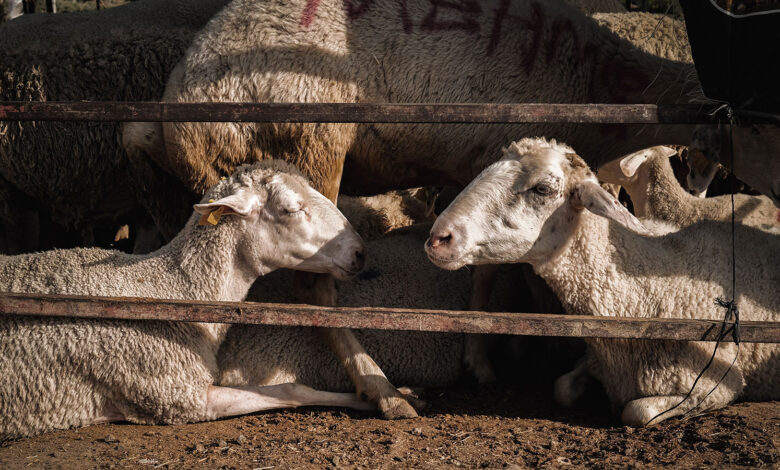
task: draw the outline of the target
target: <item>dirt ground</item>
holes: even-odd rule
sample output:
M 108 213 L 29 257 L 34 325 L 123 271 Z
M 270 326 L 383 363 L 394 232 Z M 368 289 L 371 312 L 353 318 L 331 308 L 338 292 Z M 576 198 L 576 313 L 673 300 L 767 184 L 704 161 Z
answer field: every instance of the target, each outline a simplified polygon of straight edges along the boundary
M 286 469 L 291 468 L 585 468 L 780 468 L 780 402 L 735 404 L 723 410 L 683 420 L 674 419 L 647 429 L 634 429 L 621 426 L 601 390 L 595 390 L 574 410 L 555 406 L 551 396 L 553 372 L 524 384 L 524 372 L 500 383 L 480 386 L 468 384 L 445 390 L 427 390 L 423 396 L 430 405 L 421 418 L 388 422 L 371 413 L 325 409 L 304 409 L 269 412 L 214 422 L 172 426 L 143 426 L 128 424 L 99 425 L 0 444 L 0 468 L 152 468 Z

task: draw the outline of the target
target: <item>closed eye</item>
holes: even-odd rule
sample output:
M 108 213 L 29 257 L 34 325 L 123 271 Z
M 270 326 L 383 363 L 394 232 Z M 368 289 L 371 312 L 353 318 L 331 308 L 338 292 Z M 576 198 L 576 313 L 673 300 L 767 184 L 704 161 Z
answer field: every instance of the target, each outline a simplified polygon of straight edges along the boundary
M 544 183 L 540 183 L 533 187 L 532 190 L 536 193 L 543 196 L 547 196 L 552 194 L 553 192 L 553 188 L 549 185 Z

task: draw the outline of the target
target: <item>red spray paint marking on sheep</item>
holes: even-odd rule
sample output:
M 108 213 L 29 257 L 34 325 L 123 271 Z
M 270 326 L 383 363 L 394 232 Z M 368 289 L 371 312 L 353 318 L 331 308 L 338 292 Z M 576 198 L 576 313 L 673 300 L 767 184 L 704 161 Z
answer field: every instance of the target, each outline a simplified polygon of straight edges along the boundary
M 308 28 L 312 23 L 316 14 L 316 11 L 319 4 L 320 0 L 308 0 L 305 6 L 301 16 L 300 25 L 304 28 Z
M 642 73 L 634 69 L 625 69 L 610 61 L 598 63 L 598 46 L 590 41 L 583 42 L 575 24 L 570 18 L 563 16 L 549 17 L 540 3 L 531 1 L 527 17 L 509 13 L 512 0 L 502 0 L 492 12 L 494 17 L 488 37 L 486 54 L 491 57 L 500 45 L 505 26 L 526 31 L 531 35 L 519 48 L 520 66 L 527 75 L 532 74 L 542 48 L 546 64 L 551 63 L 559 54 L 561 49 L 570 41 L 570 49 L 567 54 L 574 64 L 588 66 L 590 74 L 588 97 L 589 101 L 600 101 L 596 94 L 596 83 L 609 83 L 611 92 L 609 101 L 615 103 L 627 103 L 631 94 L 639 93 L 648 83 L 648 78 Z M 444 0 L 429 0 L 430 7 L 424 17 L 414 22 L 409 16 L 406 0 L 398 0 L 398 12 L 402 28 L 407 34 L 416 30 L 418 34 L 426 34 L 444 32 L 463 32 L 470 35 L 478 35 L 481 31 L 479 20 L 483 13 L 481 5 L 475 0 L 448 1 Z M 355 21 L 370 13 L 375 4 L 375 0 L 343 0 L 343 8 L 350 21 Z M 305 28 L 313 24 L 320 0 L 307 0 L 301 16 L 301 26 Z M 550 31 L 548 41 L 543 41 L 547 26 Z
M 430 0 L 431 8 L 420 24 L 420 30 L 432 32 L 443 31 L 463 31 L 469 34 L 477 34 L 480 30 L 480 26 L 478 20 L 482 10 L 478 2 L 471 0 L 466 0 L 458 3 L 444 0 Z M 453 10 L 459 13 L 460 21 L 442 20 L 439 16 L 440 8 Z

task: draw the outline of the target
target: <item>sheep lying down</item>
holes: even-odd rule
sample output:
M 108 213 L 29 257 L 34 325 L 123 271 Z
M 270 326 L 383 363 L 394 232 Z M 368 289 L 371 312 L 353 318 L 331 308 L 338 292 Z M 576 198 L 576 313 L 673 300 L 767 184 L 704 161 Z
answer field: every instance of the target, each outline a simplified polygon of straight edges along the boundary
M 713 304 L 716 297 L 731 298 L 731 223 L 723 220 L 700 220 L 683 227 L 653 226 L 632 216 L 617 200 L 601 188 L 592 172 L 569 146 L 538 138 L 524 139 L 505 149 L 503 158 L 483 171 L 436 220 L 425 246 L 429 259 L 441 268 L 453 270 L 465 265 L 527 262 L 555 291 L 568 313 L 583 315 L 721 319 L 725 311 Z M 646 425 L 685 413 L 720 408 L 738 398 L 750 400 L 780 399 L 780 345 L 766 344 L 721 344 L 712 366 L 702 375 L 690 398 L 683 400 L 713 352 L 714 342 L 694 342 L 588 339 L 584 369 L 602 383 L 614 406 L 622 410 L 622 420 L 628 425 Z M 743 320 L 780 321 L 780 239 L 777 234 L 746 225 L 737 225 L 736 298 Z M 559 380 L 556 396 L 576 395 L 577 390 L 564 390 L 573 381 Z
M 409 308 L 462 310 L 468 305 L 470 277 L 466 270 L 443 272 L 427 260 L 423 247 L 432 225 L 428 223 L 396 229 L 384 236 L 366 243 L 368 255 L 365 270 L 353 280 L 338 284 L 339 305 L 352 307 L 375 306 Z M 317 340 L 316 331 L 310 328 L 254 325 L 231 329 L 222 345 L 218 357 L 220 374 L 219 383 L 226 386 L 261 385 L 294 382 L 329 391 L 347 391 L 353 388 L 345 371 Z M 460 378 L 466 367 L 477 375 L 466 335 L 410 331 L 356 330 L 355 334 L 371 356 L 394 384 L 424 387 L 443 387 L 451 385 Z M 272 302 L 295 302 L 294 296 L 288 287 L 294 274 L 288 270 L 278 270 L 255 283 L 249 296 Z M 521 301 L 514 279 L 522 274 L 519 266 L 509 266 L 499 272 L 489 308 L 499 311 L 513 311 Z M 355 213 L 346 214 L 352 221 Z M 306 346 L 293 348 L 293 344 Z
M 141 423 L 175 423 L 208 420 L 266 409 L 318 404 L 350 407 L 360 409 L 373 408 L 353 394 L 320 392 L 301 385 L 286 384 L 263 387 L 216 387 L 218 349 L 230 325 L 143 321 L 88 320 L 7 316 L 0 319 L 0 436 L 1 440 L 106 421 L 125 420 Z M 340 279 L 350 278 L 363 267 L 363 242 L 335 206 L 312 188 L 294 167 L 275 160 L 239 168 L 232 176 L 210 189 L 179 235 L 166 246 L 148 255 L 132 255 L 101 249 L 60 250 L 0 258 L 0 288 L 8 292 L 235 301 L 243 300 L 256 278 L 282 267 L 328 274 Z

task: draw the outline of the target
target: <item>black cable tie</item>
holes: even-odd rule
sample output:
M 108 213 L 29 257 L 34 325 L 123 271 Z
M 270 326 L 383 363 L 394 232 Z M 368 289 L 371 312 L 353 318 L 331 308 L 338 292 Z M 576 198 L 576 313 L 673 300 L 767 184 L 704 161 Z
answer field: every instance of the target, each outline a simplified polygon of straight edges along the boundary
M 715 300 L 716 305 L 727 309 L 723 320 L 724 326 L 734 318 L 734 323 L 732 329 L 732 337 L 735 344 L 739 345 L 740 339 L 740 323 L 738 306 L 734 300 L 726 301 L 718 297 Z

